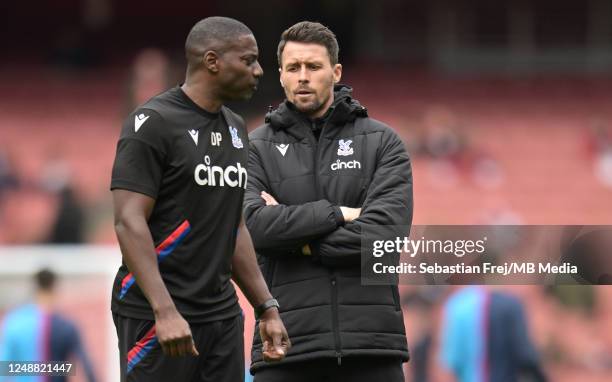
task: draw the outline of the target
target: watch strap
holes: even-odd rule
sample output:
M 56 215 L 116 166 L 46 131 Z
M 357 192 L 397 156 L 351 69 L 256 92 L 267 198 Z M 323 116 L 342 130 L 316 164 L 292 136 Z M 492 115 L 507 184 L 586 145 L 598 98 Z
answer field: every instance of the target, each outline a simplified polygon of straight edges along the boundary
M 259 319 L 262 314 L 267 310 L 273 307 L 279 308 L 280 306 L 277 300 L 273 298 L 270 298 L 263 303 L 258 306 L 254 308 L 255 318 Z

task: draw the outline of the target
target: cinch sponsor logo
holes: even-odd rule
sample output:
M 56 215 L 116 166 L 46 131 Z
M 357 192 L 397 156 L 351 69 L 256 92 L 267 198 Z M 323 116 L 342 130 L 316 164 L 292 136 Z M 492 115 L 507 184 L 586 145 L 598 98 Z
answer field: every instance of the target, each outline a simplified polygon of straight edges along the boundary
M 224 168 L 223 167 L 211 165 L 211 159 L 207 154 L 204 158 L 204 163 L 199 164 L 195 167 L 194 176 L 195 181 L 198 185 L 202 186 L 239 187 L 246 189 L 247 181 L 248 177 L 247 173 L 247 169 L 237 162 L 235 166 L 231 165 Z
M 337 161 L 331 164 L 331 169 L 334 171 L 344 169 L 361 169 L 361 163 L 356 160 L 345 162 L 343 162 L 338 159 Z

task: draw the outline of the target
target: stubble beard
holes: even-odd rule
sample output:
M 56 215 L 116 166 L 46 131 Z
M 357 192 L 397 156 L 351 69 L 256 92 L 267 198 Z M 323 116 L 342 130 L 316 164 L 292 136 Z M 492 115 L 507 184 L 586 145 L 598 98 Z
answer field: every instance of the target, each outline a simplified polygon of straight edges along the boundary
M 309 115 L 315 113 L 321 108 L 322 104 L 321 100 L 316 99 L 314 100 L 309 102 L 303 103 L 296 103 L 296 106 L 299 111 L 305 114 Z

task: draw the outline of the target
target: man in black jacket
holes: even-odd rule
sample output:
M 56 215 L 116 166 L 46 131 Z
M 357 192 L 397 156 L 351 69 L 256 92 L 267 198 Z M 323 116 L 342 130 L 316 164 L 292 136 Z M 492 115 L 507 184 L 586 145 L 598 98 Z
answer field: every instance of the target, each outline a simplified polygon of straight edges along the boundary
M 245 198 L 244 214 L 266 281 L 280 305 L 281 316 L 291 336 L 293 346 L 283 362 L 273 365 L 262 361 L 262 341 L 257 333 L 254 339 L 251 370 L 257 382 L 330 380 L 337 381 L 403 381 L 402 363 L 408 360 L 406 337 L 397 286 L 362 286 L 360 278 L 361 229 L 368 225 L 410 225 L 412 218 L 412 178 L 409 158 L 401 141 L 392 129 L 380 122 L 368 117 L 366 109 L 353 99 L 351 87 L 337 85 L 343 68 L 338 62 L 338 46 L 334 33 L 319 23 L 301 22 L 287 29 L 282 35 L 278 50 L 280 81 L 288 99 L 267 115 L 265 124 L 250 134 L 249 180 Z

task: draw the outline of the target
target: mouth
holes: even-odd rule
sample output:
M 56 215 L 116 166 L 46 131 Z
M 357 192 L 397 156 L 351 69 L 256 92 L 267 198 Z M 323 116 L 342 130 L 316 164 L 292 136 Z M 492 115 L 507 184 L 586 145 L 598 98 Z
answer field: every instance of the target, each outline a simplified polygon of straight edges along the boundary
M 315 93 L 303 91 L 301 92 L 296 92 L 295 95 L 296 97 L 303 98 L 309 97 L 313 95 Z
M 313 94 L 313 91 L 308 89 L 298 89 L 298 90 L 294 92 L 294 94 L 304 96 L 308 95 Z

